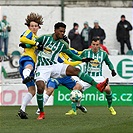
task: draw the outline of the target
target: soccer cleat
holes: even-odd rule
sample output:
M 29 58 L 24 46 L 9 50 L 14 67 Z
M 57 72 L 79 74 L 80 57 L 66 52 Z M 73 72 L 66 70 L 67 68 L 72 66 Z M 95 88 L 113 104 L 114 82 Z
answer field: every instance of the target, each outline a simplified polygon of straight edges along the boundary
M 28 116 L 28 114 L 24 112 L 24 111 L 20 109 L 18 112 L 18 116 L 22 119 L 28 119 L 27 114 Z
M 101 92 L 103 92 L 105 88 L 108 84 L 109 79 L 107 78 L 102 82 L 97 84 L 96 88 Z
M 40 113 L 37 119 L 40 120 L 44 119 L 45 117 L 45 113 L 44 112 L 40 112 Z
M 70 110 L 66 113 L 64 114 L 67 115 L 77 115 L 77 112 L 72 111 L 74 110 Z
M 81 110 L 83 113 L 87 113 L 87 110 L 84 106 L 80 105 L 81 106 L 76 106 L 76 108 Z
M 34 81 L 34 77 L 30 76 L 26 77 L 23 81 L 23 84 L 25 84 L 32 81 L 33 79 Z
M 40 113 L 40 109 L 38 108 L 36 112 L 37 115 L 41 114 Z
M 108 108 L 112 115 L 116 115 L 116 112 L 112 106 L 109 108 Z

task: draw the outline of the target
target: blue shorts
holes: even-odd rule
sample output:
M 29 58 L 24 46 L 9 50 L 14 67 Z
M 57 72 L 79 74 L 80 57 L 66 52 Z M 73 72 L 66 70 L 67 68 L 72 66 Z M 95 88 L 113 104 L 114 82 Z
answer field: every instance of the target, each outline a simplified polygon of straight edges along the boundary
M 74 79 L 73 80 L 71 76 L 66 76 L 62 78 L 57 78 L 55 79 L 51 78 L 49 79 L 47 84 L 47 88 L 52 87 L 52 88 L 57 89 L 60 84 L 61 84 L 69 89 L 74 89 L 72 88 L 76 85 L 76 81 Z
M 24 78 L 23 74 L 23 70 L 24 70 L 26 65 L 31 64 L 33 66 L 33 70 L 31 71 L 30 76 L 33 76 L 34 77 L 35 64 L 31 57 L 27 56 L 22 56 L 19 61 L 19 66 L 20 64 L 19 71 L 22 78 L 23 80 Z M 27 88 L 28 87 L 33 86 L 35 86 L 35 85 L 34 81 L 33 81 L 26 83 Z

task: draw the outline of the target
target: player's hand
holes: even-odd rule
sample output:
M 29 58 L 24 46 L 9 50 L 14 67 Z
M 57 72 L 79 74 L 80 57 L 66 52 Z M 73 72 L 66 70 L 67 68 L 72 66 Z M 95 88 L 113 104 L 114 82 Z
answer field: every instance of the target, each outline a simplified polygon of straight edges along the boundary
M 82 62 L 89 62 L 95 60 L 92 58 L 84 58 L 83 57 Z
M 26 48 L 26 45 L 24 43 L 20 43 L 19 46 L 19 47 Z
M 38 42 L 36 42 L 37 49 L 41 51 L 43 50 L 43 44 L 42 44 Z
M 115 70 L 111 70 L 113 71 L 111 73 L 113 77 L 117 75 L 116 74 Z

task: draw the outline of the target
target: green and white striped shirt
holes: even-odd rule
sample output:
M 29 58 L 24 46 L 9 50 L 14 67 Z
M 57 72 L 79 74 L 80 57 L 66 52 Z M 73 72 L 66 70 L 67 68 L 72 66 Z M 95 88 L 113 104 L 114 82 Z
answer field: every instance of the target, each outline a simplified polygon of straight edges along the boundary
M 86 64 L 82 66 L 85 71 L 86 72 L 91 76 L 102 76 L 102 65 L 105 60 L 106 65 L 108 65 L 109 69 L 112 70 L 114 69 L 113 65 L 109 59 L 107 53 L 101 49 L 98 49 L 100 50 L 96 53 L 93 52 L 91 48 L 89 49 L 84 50 L 80 56 L 83 58 L 93 58 L 94 60 L 88 63 L 84 63 Z
M 40 43 L 38 44 L 41 45 L 42 45 L 42 51 L 39 51 L 38 56 L 38 61 L 37 66 L 41 66 L 50 65 L 56 64 L 58 61 L 58 56 L 60 52 L 63 52 L 70 56 L 72 59 L 81 61 L 82 60 L 81 57 L 77 56 L 70 51 L 69 48 L 68 44 L 62 39 L 56 40 L 54 40 L 53 35 L 54 34 L 50 34 L 48 35 L 44 35 L 40 37 L 35 41 Z

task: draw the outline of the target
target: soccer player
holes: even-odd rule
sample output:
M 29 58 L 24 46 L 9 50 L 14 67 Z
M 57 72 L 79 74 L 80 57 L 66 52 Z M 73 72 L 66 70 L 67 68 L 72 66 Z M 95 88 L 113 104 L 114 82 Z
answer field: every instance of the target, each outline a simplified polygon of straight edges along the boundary
M 88 75 L 92 77 L 95 81 L 99 83 L 100 82 L 104 81 L 105 78 L 104 77 L 102 74 L 102 64 L 104 61 L 111 71 L 112 76 L 115 76 L 116 74 L 115 70 L 114 69 L 113 65 L 110 60 L 109 61 L 108 55 L 105 51 L 100 48 L 100 42 L 99 38 L 95 37 L 92 39 L 91 48 L 87 49 L 82 52 L 80 56 L 83 58 L 88 58 L 86 57 L 93 58 L 94 60 L 87 63 L 84 64 L 86 65 L 83 65 L 82 69 L 86 71 L 87 74 L 88 72 Z M 104 90 L 105 94 L 106 92 L 106 97 L 108 105 L 108 108 L 112 115 L 116 115 L 116 112 L 112 106 L 112 93 L 111 89 L 109 85 L 107 85 Z M 91 87 L 91 85 L 79 79 L 79 81 L 77 77 L 72 77 L 76 80 L 80 82 L 84 88 L 85 91 L 86 89 Z
M 54 25 L 54 33 L 52 34 L 47 35 L 43 35 L 36 40 L 39 44 L 37 45 L 40 50 L 40 51 L 38 54 L 38 58 L 37 67 L 35 75 L 36 82 L 37 88 L 37 100 L 38 106 L 40 110 L 40 114 L 37 119 L 40 120 L 44 119 L 45 117 L 45 115 L 43 105 L 43 95 L 45 84 L 48 80 L 50 77 L 57 78 L 61 76 L 77 76 L 83 80 L 84 81 L 89 83 L 94 86 L 100 91 L 102 92 L 105 88 L 108 83 L 108 78 L 103 81 L 104 82 L 99 83 L 95 82 L 89 75 L 80 71 L 80 69 L 79 69 L 67 64 L 59 63 L 57 61 L 59 53 L 62 52 L 66 53 L 69 57 L 76 61 L 76 60 L 84 62 L 86 62 L 90 61 L 90 58 L 87 58 L 83 59 L 80 57 L 74 54 L 69 50 L 68 45 L 63 39 L 62 39 L 65 33 L 66 26 L 63 22 L 59 22 Z
M 27 86 L 28 90 L 28 92 L 25 96 L 22 101 L 22 104 L 20 110 L 18 112 L 19 117 L 22 119 L 27 119 L 27 113 L 25 111 L 27 105 L 31 100 L 32 98 L 35 94 L 35 89 L 34 76 L 35 64 L 37 60 L 37 57 L 35 52 L 37 48 L 36 45 L 36 41 L 35 41 L 37 38 L 37 32 L 42 24 L 43 24 L 43 19 L 41 15 L 34 13 L 30 13 L 25 20 L 26 20 L 25 26 L 26 25 L 28 26 L 28 30 L 27 30 L 21 35 L 20 42 L 23 42 L 18 46 L 22 46 L 20 47 L 24 48 L 24 52 L 23 52 L 22 56 L 19 61 L 20 67 L 20 71 L 19 69 L 22 79 L 23 79 L 23 83 Z
M 71 77 L 73 76 L 63 76 L 65 77 L 55 78 L 57 79 L 51 78 L 49 79 L 47 83 L 47 90 L 45 94 L 44 93 L 44 98 L 43 105 L 45 105 L 51 95 L 54 91 L 54 90 L 58 88 L 59 85 L 63 85 L 64 86 L 70 90 L 77 89 L 75 90 L 80 90 L 82 93 L 82 85 L 79 85 L 81 84 L 77 82 Z M 71 61 L 68 55 L 62 52 L 59 54 L 58 61 L 59 63 L 63 63 L 68 64 L 74 66 L 79 64 L 83 62 L 79 61 Z M 79 109 L 83 112 L 86 113 L 87 113 L 87 109 L 83 106 L 79 103 L 81 102 L 72 102 L 71 105 L 72 105 L 72 109 L 71 114 L 70 113 L 70 112 L 68 113 L 65 114 L 67 115 L 72 115 L 77 115 L 77 114 L 76 110 Z M 82 53 L 81 51 L 78 51 L 72 48 L 68 48 L 75 54 L 78 55 Z M 36 112 L 36 114 L 40 114 L 40 110 L 39 108 Z M 63 40 L 67 41 L 64 38 L 63 36 Z

